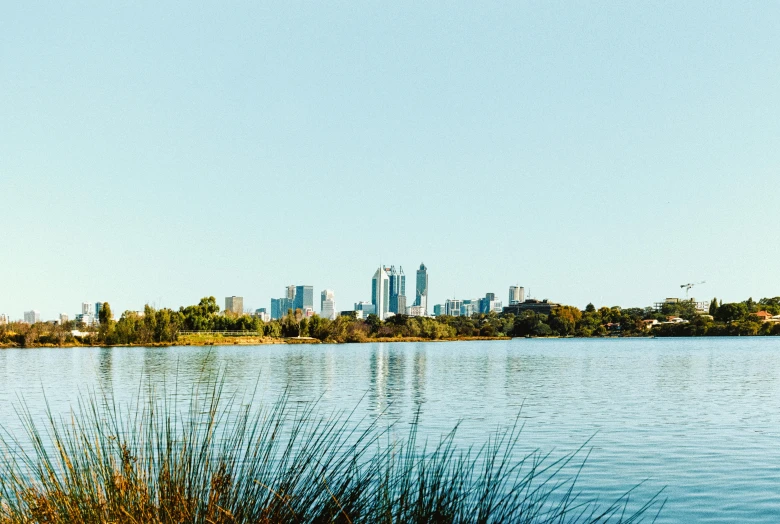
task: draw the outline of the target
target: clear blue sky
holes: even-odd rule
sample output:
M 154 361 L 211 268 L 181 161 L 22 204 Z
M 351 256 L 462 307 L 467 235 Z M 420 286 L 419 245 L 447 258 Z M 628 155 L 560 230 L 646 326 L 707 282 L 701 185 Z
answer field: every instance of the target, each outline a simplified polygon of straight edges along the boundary
M 420 261 L 430 268 L 431 305 L 454 295 L 465 299 L 496 291 L 506 302 L 509 284 L 523 284 L 534 296 L 574 304 L 641 306 L 680 293 L 679 284 L 706 279 L 693 296 L 729 300 L 780 295 L 778 175 L 780 155 L 780 4 L 773 2 L 558 2 L 454 3 L 388 2 L 280 3 L 98 2 L 7 3 L 0 18 L 0 312 L 20 319 L 24 310 L 39 308 L 44 318 L 77 311 L 82 301 L 110 301 L 115 311 L 142 308 L 145 302 L 174 308 L 206 296 L 244 295 L 246 306 L 264 307 L 291 282 L 335 289 L 339 310 L 370 297 L 370 279 L 379 262 L 405 266 L 409 296 Z

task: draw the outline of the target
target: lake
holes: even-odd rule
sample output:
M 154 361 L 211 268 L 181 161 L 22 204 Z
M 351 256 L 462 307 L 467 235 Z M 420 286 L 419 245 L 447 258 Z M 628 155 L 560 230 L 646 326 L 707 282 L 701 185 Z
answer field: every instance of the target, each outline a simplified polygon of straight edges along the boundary
M 36 417 L 44 413 L 44 396 L 56 413 L 67 413 L 81 394 L 92 389 L 107 391 L 121 402 L 136 397 L 144 380 L 185 393 L 199 380 L 224 373 L 227 388 L 239 394 L 257 389 L 259 399 L 275 400 L 285 389 L 292 400 L 319 400 L 322 411 L 359 409 L 355 416 L 381 417 L 389 421 L 411 422 L 418 411 L 420 433 L 434 441 L 460 421 L 457 442 L 463 445 L 482 444 L 495 429 L 513 424 L 519 413 L 524 427 L 519 450 L 553 451 L 553 457 L 574 451 L 587 442 L 591 452 L 577 486 L 587 495 L 610 501 L 641 481 L 637 496 L 644 499 L 663 488 L 668 501 L 658 522 L 778 522 L 780 518 L 780 338 L 731 338 L 665 339 L 569 339 L 373 344 L 136 348 L 0 349 L 0 425 L 14 432 L 20 428 L 13 406 L 24 400 Z

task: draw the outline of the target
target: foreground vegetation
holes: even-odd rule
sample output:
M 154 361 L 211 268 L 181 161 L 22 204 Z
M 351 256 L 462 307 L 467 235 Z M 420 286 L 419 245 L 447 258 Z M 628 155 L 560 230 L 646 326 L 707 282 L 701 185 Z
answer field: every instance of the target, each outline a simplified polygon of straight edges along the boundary
M 145 403 L 124 408 L 94 395 L 82 400 L 75 412 L 60 420 L 50 413 L 43 426 L 27 409 L 20 412 L 26 435 L 1 434 L 0 441 L 5 451 L 0 457 L 0 523 L 194 523 L 227 524 L 254 523 L 482 523 L 637 522 L 656 515 L 663 504 L 657 497 L 628 506 L 628 494 L 607 506 L 578 496 L 573 477 L 566 478 L 576 454 L 555 461 L 536 452 L 521 457 L 516 448 L 519 432 L 516 426 L 496 434 L 480 449 L 459 449 L 454 445 L 455 429 L 434 447 L 418 443 L 415 429 L 385 428 L 376 422 L 358 421 L 342 414 L 317 415 L 314 405 L 289 404 L 284 397 L 269 407 L 256 411 L 234 398 L 223 401 L 221 389 L 215 382 L 206 393 L 193 391 L 188 409 L 181 413 L 173 395 L 147 393 Z
M 221 313 L 214 297 L 205 297 L 197 305 L 182 307 L 177 310 L 153 308 L 147 305 L 143 313 L 127 311 L 117 320 L 112 317 L 110 305 L 104 303 L 98 327 L 79 326 L 74 321 L 62 326 L 45 323 L 30 325 L 19 323 L 0 325 L 0 345 L 22 347 L 79 345 L 144 345 L 180 343 L 201 344 L 219 343 L 228 337 L 210 332 L 233 331 L 228 343 L 236 343 L 235 334 L 245 337 L 246 343 L 269 343 L 285 341 L 307 341 L 337 343 L 388 340 L 451 340 L 476 338 L 571 336 L 583 337 L 606 336 L 717 336 L 780 335 L 780 322 L 767 321 L 756 314 L 780 315 L 780 297 L 723 304 L 713 299 L 709 314 L 698 314 L 690 302 L 664 304 L 660 311 L 649 308 L 594 307 L 591 303 L 583 310 L 566 305 L 553 308 L 549 315 L 524 310 L 520 315 L 491 313 L 462 317 L 443 316 L 428 318 L 398 315 L 381 322 L 377 316 L 371 315 L 365 320 L 344 316 L 331 320 L 317 316 L 305 318 L 299 310 L 289 312 L 285 318 L 265 323 L 255 316 Z M 71 333 L 77 327 L 85 332 L 79 335 Z M 669 317 L 677 317 L 680 322 L 668 323 Z M 182 338 L 181 331 L 197 333 Z M 657 325 L 648 325 L 653 321 L 662 322 Z

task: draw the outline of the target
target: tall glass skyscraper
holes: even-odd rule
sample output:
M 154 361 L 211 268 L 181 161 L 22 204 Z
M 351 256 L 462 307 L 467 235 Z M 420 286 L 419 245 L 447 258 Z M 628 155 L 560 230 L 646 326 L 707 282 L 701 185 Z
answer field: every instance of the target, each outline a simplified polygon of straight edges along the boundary
M 286 298 L 271 299 L 271 319 L 275 320 L 280 319 L 287 315 L 288 311 L 293 309 L 293 300 L 289 299 L 285 297 Z
M 309 309 L 314 310 L 313 295 L 313 286 L 303 286 L 295 286 L 294 309 L 300 309 L 303 311 L 308 308 Z
M 402 267 L 399 266 L 398 272 L 393 265 L 389 269 L 384 267 L 389 279 L 389 311 L 395 314 L 405 314 L 406 305 L 405 292 L 405 276 Z
M 416 273 L 416 294 L 414 304 L 414 306 L 422 306 L 427 315 L 428 280 L 427 267 L 422 263 Z
M 376 313 L 380 320 L 384 320 L 386 318 L 389 311 L 389 284 L 390 280 L 386 269 L 382 267 L 379 267 L 372 278 L 372 303 L 375 307 Z

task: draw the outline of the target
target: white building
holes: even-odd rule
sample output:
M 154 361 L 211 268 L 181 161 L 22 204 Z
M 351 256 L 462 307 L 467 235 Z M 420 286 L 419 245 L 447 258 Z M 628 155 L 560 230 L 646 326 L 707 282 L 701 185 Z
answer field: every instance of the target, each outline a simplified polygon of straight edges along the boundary
M 92 303 L 88 303 L 84 302 L 86 303 L 82 303 L 81 312 L 82 315 L 88 315 L 93 316 L 93 305 Z
M 85 314 L 78 314 L 75 318 L 76 322 L 82 323 L 87 326 L 91 326 L 95 324 L 96 320 L 94 316 L 90 314 Z
M 4 325 L 9 323 L 9 317 L 5 314 L 0 314 L 0 325 Z
M 371 303 L 375 306 L 376 314 L 381 321 L 387 318 L 387 314 L 389 311 L 389 286 L 390 282 L 387 272 L 383 267 L 379 267 L 372 278 L 372 298 Z
M 329 289 L 321 291 L 321 311 L 320 316 L 331 320 L 335 320 L 336 316 L 336 311 L 335 296 L 333 291 Z
M 524 287 L 518 286 L 509 286 L 509 305 L 518 304 L 524 302 L 525 298 L 524 291 Z
M 418 305 L 416 306 L 411 306 L 407 308 L 407 315 L 415 317 L 420 316 L 427 316 L 426 305 Z M 425 300 L 423 297 L 423 302 Z
M 64 325 L 68 323 L 69 319 L 68 315 L 63 313 L 62 312 L 59 316 L 59 323 L 60 325 Z
M 444 314 L 451 316 L 461 316 L 461 307 L 463 304 L 463 300 L 451 299 L 447 299 L 445 302 L 445 310 Z
M 24 323 L 32 324 L 40 322 L 40 312 L 36 310 L 32 310 L 30 311 L 24 312 Z

